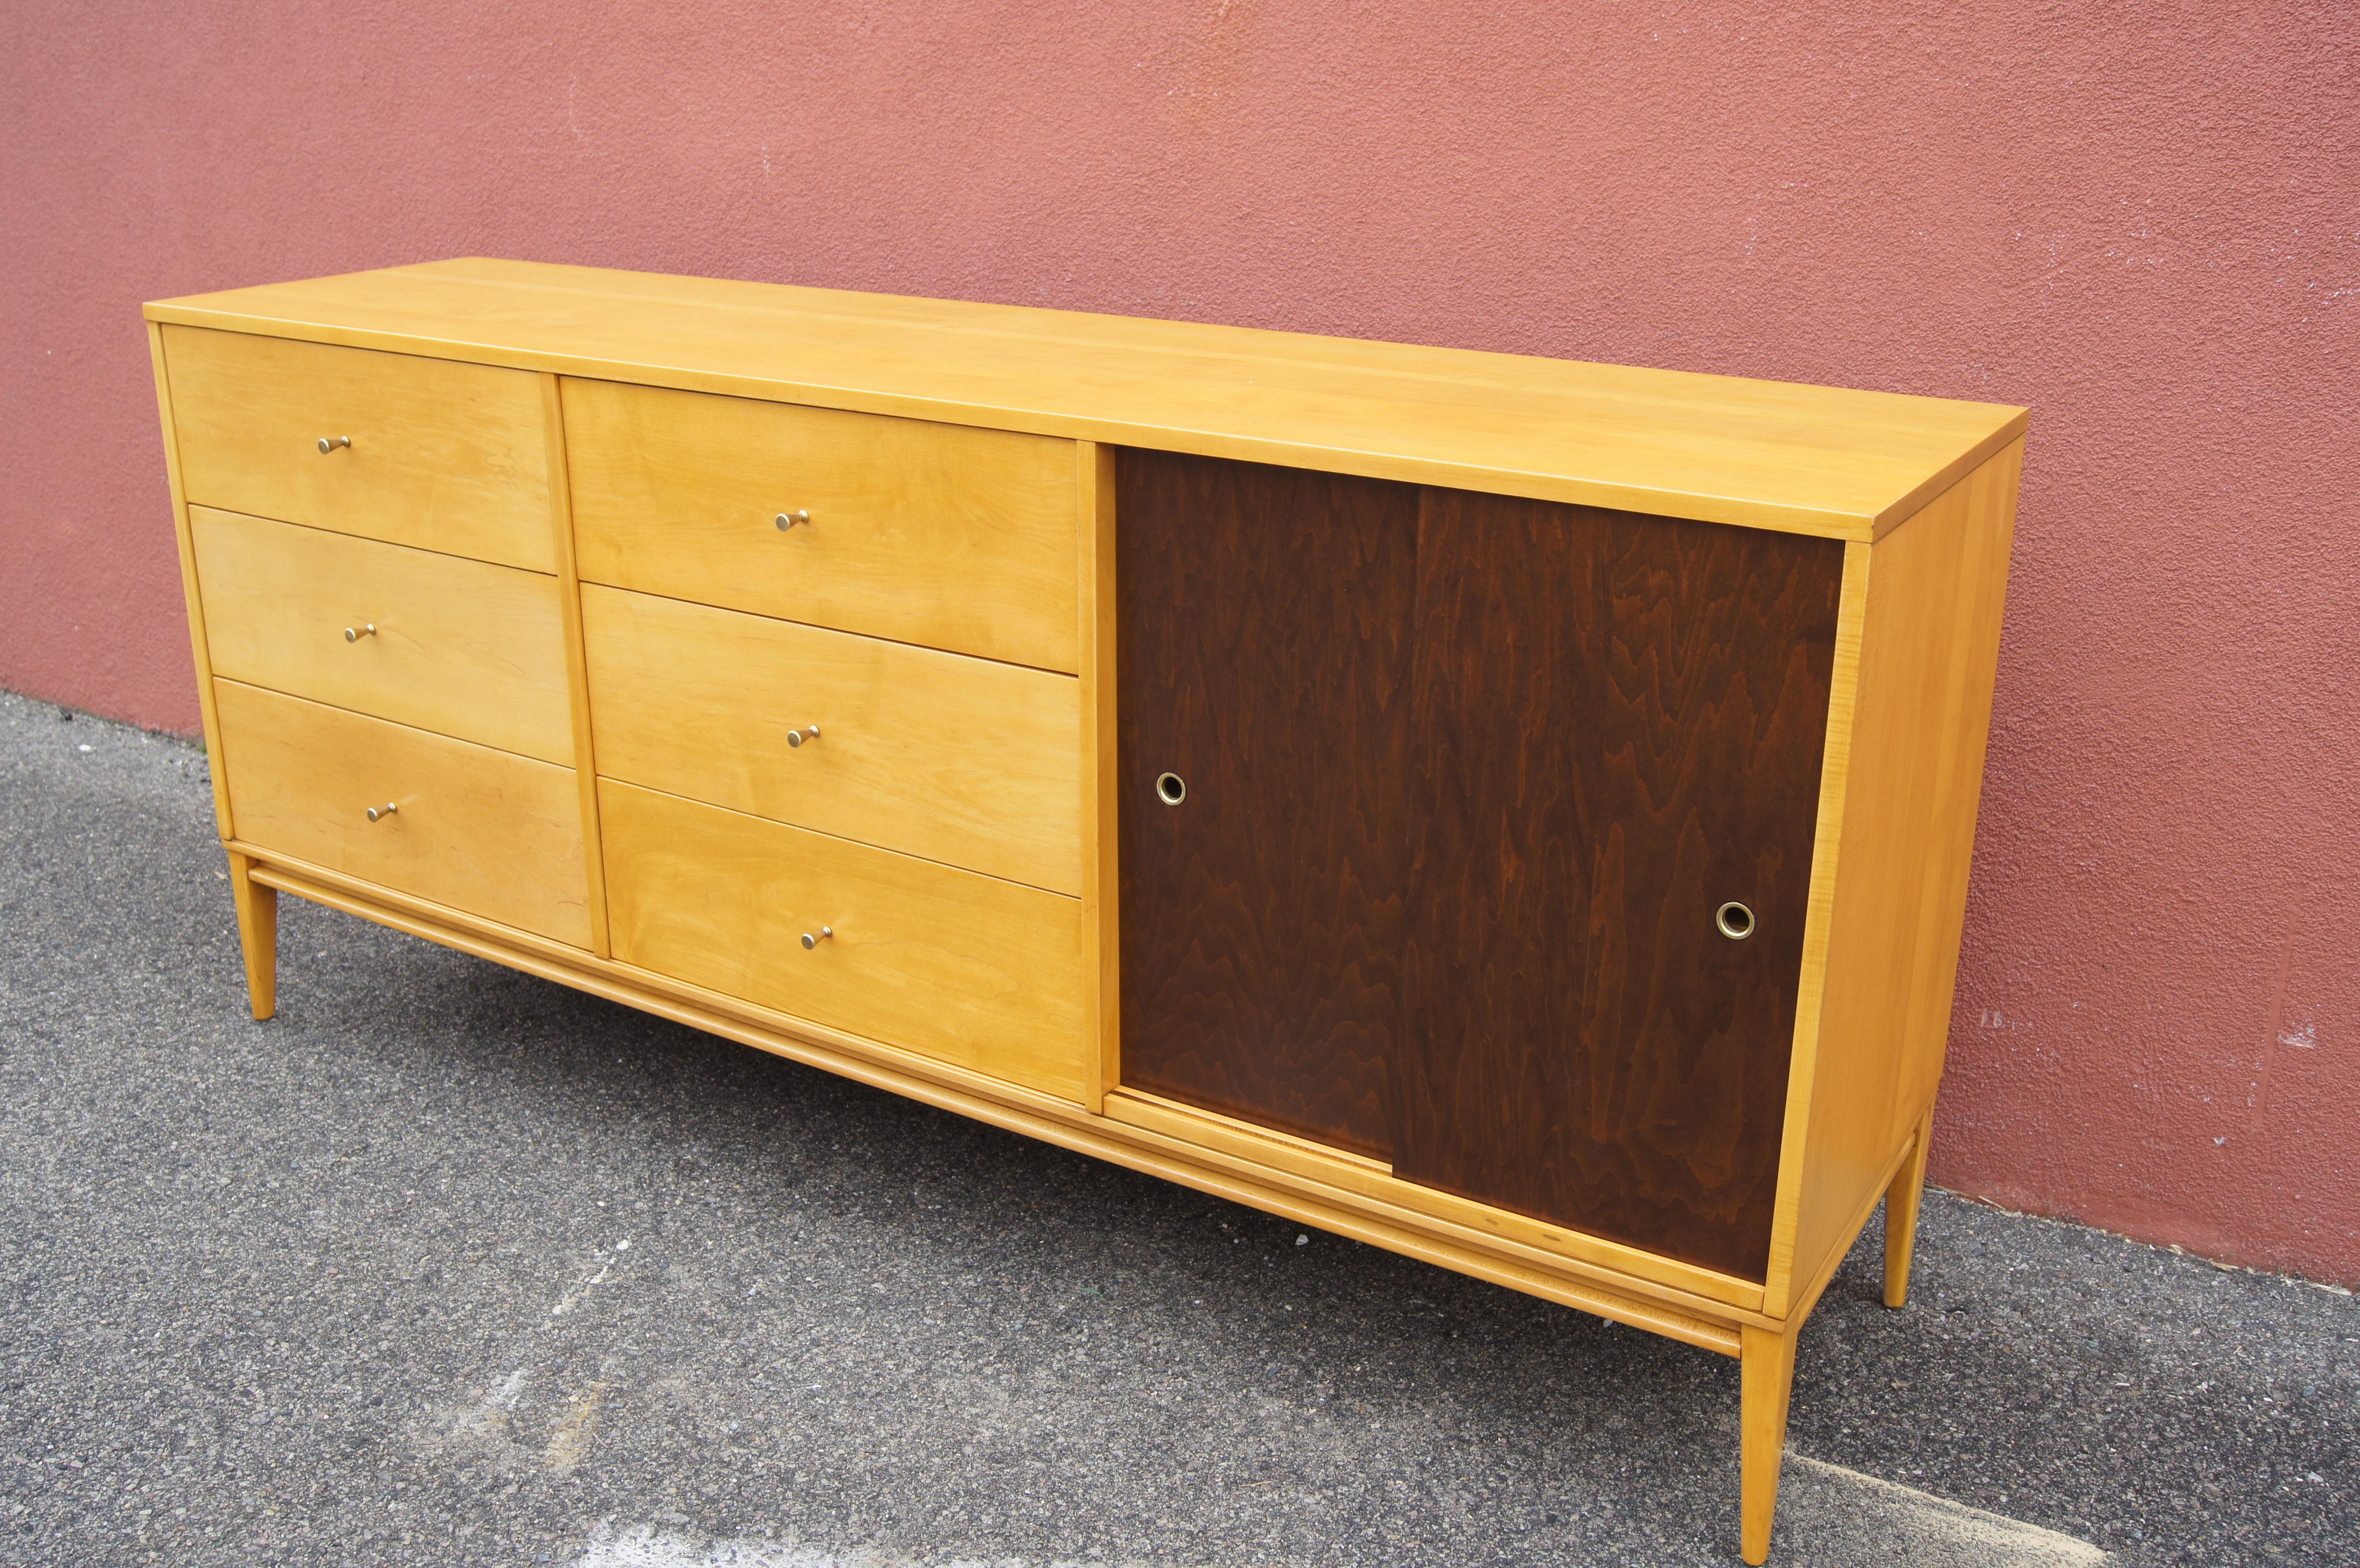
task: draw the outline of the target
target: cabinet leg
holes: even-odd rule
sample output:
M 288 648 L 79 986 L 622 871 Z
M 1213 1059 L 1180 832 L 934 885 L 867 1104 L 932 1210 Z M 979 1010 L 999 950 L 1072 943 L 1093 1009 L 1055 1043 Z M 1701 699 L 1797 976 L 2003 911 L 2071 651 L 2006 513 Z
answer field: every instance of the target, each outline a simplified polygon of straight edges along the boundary
M 250 876 L 254 862 L 247 856 L 233 852 L 227 856 L 253 1018 L 258 1020 L 270 1018 L 275 1011 L 275 978 L 277 931 L 277 891 L 253 882 Z
M 1795 1330 L 1772 1331 L 1745 1326 L 1742 1331 L 1742 1554 L 1748 1564 L 1762 1565 L 1768 1555 L 1786 1432 L 1795 1355 Z
M 1898 1309 L 1906 1305 L 1914 1252 L 1914 1244 L 1930 1139 L 1931 1109 L 1918 1128 L 1912 1151 L 1895 1176 L 1885 1196 L 1885 1254 L 1884 1300 L 1888 1308 Z

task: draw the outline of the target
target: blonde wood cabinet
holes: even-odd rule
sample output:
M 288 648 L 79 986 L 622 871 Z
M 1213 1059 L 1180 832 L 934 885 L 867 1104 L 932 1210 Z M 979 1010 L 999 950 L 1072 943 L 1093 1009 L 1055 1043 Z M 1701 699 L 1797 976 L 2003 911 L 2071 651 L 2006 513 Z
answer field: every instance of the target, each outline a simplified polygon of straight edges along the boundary
M 1886 1302 L 1902 1305 L 1960 938 L 2027 414 L 2014 408 L 1179 323 L 473 259 L 245 289 L 148 306 L 201 697 L 255 1017 L 274 1012 L 276 895 L 295 895 L 996 1124 L 1731 1356 L 1743 1363 L 1742 1543 L 1749 1563 L 1767 1554 L 1797 1333 L 1870 1212 L 1887 1203 Z

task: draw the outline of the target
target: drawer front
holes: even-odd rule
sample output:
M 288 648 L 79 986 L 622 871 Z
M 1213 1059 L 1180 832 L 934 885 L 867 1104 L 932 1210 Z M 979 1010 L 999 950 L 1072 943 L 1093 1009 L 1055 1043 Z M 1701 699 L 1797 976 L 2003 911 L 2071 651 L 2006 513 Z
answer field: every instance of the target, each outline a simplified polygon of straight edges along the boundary
M 597 765 L 601 775 L 1075 896 L 1080 893 L 1080 711 L 1076 678 L 610 588 L 585 585 L 583 609 Z
M 191 503 L 544 572 L 556 570 L 543 402 L 538 376 L 524 371 L 180 326 L 165 326 L 165 358 L 185 497 Z M 347 437 L 351 444 L 322 452 L 318 443 Z
M 1076 670 L 1078 549 L 1075 444 L 1064 440 L 710 395 L 567 378 L 562 386 L 580 572 L 590 581 L 1050 670 Z M 809 514 L 781 531 L 775 519 Z
M 612 938 L 617 958 L 693 984 L 1071 1100 L 1079 1098 L 1084 1041 L 1082 938 L 1079 900 L 606 779 L 599 792 Z M 833 931 L 806 951 L 801 938 Z
M 573 734 L 557 580 L 548 575 L 191 506 L 190 514 L 211 665 L 217 675 L 566 766 L 573 763 Z
M 565 942 L 587 947 L 590 938 L 580 798 L 573 770 L 228 681 L 214 681 L 230 809 L 239 838 L 370 882 Z M 399 808 L 372 822 L 365 811 L 388 804 Z

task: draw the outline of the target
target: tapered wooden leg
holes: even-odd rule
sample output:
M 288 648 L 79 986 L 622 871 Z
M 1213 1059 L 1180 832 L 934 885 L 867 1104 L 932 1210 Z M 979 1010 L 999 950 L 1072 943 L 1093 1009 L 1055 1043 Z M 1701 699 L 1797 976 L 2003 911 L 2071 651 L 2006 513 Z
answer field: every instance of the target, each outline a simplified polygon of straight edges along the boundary
M 1768 1554 L 1786 1439 L 1795 1356 L 1795 1331 L 1773 1331 L 1746 1326 L 1742 1329 L 1742 1553 L 1747 1564 L 1763 1564 Z
M 1898 1309 L 1906 1305 L 1930 1137 L 1931 1109 L 1919 1125 L 1910 1155 L 1895 1176 L 1885 1196 L 1885 1256 L 1884 1300 L 1888 1308 Z
M 250 857 L 233 852 L 228 855 L 230 877 L 244 956 L 252 1015 L 257 1021 L 271 1018 L 275 1011 L 275 971 L 277 931 L 277 890 L 253 882 L 250 876 L 253 863 Z

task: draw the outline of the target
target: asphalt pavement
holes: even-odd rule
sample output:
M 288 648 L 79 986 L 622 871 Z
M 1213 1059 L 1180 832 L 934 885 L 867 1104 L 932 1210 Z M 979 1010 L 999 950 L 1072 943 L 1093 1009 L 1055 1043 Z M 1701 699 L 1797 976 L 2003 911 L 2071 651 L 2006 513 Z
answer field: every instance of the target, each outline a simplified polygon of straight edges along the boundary
M 1735 1363 L 960 1119 L 292 899 L 283 900 L 279 1018 L 250 1020 L 201 749 L 0 693 L 0 1562 L 8 1564 L 530 1564 L 754 1568 L 1735 1563 L 1738 1386 Z M 1878 1303 L 1881 1231 L 1873 1220 L 1802 1337 L 1775 1564 L 2360 1563 L 2360 1309 L 2350 1296 L 1929 1193 L 1910 1308 Z

